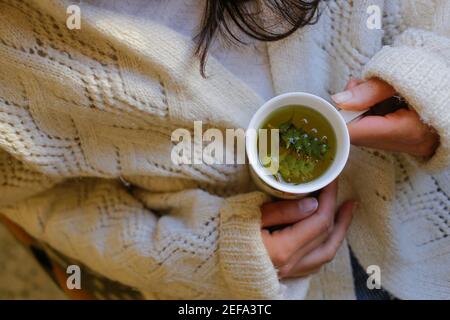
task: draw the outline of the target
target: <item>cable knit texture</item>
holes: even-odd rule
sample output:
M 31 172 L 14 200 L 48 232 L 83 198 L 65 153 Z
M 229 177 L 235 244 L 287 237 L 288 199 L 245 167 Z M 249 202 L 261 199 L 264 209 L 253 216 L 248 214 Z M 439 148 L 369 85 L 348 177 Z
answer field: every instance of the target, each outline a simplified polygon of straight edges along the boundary
M 259 298 L 354 298 L 348 251 L 344 244 L 333 262 L 311 279 L 297 279 L 280 282 L 261 240 L 259 208 L 269 197 L 253 190 L 246 166 L 205 165 L 175 165 L 170 161 L 172 131 L 181 126 L 192 130 L 193 120 L 202 120 L 206 126 L 220 129 L 245 127 L 263 100 L 213 58 L 208 59 L 207 80 L 200 77 L 198 63 L 192 56 L 193 41 L 161 24 L 90 5 L 82 5 L 82 29 L 70 31 L 65 27 L 67 2 L 60 0 L 0 0 L 0 162 L 0 212 L 19 224 L 35 237 L 108 277 L 139 289 L 150 299 L 189 298 Z M 441 145 L 434 157 L 429 161 L 354 147 L 340 186 L 340 199 L 355 197 L 361 201 L 347 240 L 364 267 L 373 264 L 381 266 L 383 286 L 400 298 L 450 298 L 450 235 L 449 110 L 450 7 L 447 0 L 413 1 L 324 1 L 319 23 L 300 30 L 287 39 L 267 45 L 274 88 L 277 94 L 288 91 L 308 91 L 329 99 L 330 94 L 341 91 L 350 76 L 377 76 L 391 83 L 441 136 Z M 367 7 L 376 4 L 384 11 L 384 30 L 371 30 L 366 27 Z

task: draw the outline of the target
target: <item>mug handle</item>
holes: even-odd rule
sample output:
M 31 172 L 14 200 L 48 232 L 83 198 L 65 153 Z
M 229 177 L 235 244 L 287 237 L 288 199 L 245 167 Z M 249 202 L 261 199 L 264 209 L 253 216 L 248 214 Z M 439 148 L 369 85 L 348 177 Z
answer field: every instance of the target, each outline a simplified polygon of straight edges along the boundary
M 375 115 L 382 116 L 396 111 L 403 108 L 409 108 L 405 100 L 398 96 L 395 96 L 377 104 L 371 108 L 361 111 L 349 111 L 338 108 L 337 109 L 347 124 L 351 122 L 359 119 L 366 115 Z
M 361 111 L 351 111 L 340 109 L 338 108 L 339 113 L 340 113 L 344 120 L 347 124 L 355 120 L 362 118 L 364 114 L 368 111 L 368 109 Z

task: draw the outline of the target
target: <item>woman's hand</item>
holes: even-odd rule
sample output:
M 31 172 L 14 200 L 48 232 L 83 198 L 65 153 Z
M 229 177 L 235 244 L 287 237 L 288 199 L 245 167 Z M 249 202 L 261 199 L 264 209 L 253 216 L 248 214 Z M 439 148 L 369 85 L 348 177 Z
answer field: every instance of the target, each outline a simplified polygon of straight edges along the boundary
M 431 157 L 434 153 L 439 144 L 439 136 L 434 129 L 423 123 L 418 115 L 414 110 L 408 109 L 401 109 L 383 116 L 367 116 L 352 122 L 348 125 L 352 144 L 362 146 L 398 152 L 404 152 L 412 155 L 426 157 Z M 346 110 L 351 110 L 355 111 L 367 109 L 395 95 L 395 91 L 390 85 L 383 81 L 378 79 L 371 79 L 367 81 L 352 79 L 348 83 L 345 91 L 337 94 L 332 97 L 339 107 Z
M 317 272 L 321 266 L 332 260 L 344 239 L 352 218 L 355 202 L 351 201 L 345 203 L 336 215 L 337 182 L 333 182 L 321 192 L 318 201 L 314 198 L 306 198 L 301 200 L 283 201 L 268 203 L 262 206 L 262 235 L 264 243 L 273 263 L 278 270 L 280 278 L 300 277 Z M 271 233 L 267 228 L 285 226 Z

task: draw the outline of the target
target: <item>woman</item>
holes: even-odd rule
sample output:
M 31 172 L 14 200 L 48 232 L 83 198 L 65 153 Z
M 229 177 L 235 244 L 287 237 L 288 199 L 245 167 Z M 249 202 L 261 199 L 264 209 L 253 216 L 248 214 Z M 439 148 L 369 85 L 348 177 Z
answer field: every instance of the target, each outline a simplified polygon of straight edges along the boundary
M 205 11 L 202 1 L 91 1 L 81 6 L 82 30 L 68 30 L 65 26 L 67 2 L 61 1 L 30 1 L 26 3 L 3 0 L 1 6 L 0 57 L 4 66 L 0 72 L 2 170 L 3 192 L 1 213 L 59 252 L 109 278 L 136 289 L 149 298 L 354 298 L 348 247 L 342 244 L 356 203 L 345 202 L 335 217 L 336 205 L 346 199 L 358 199 L 359 207 L 347 240 L 363 266 L 378 265 L 382 273 L 382 285 L 399 298 L 450 297 L 447 244 L 448 210 L 449 115 L 446 95 L 450 87 L 448 73 L 450 8 L 445 1 L 426 2 L 416 1 L 260 1 L 208 1 Z M 346 172 L 340 181 L 339 202 L 335 183 L 326 188 L 317 199 L 311 198 L 295 202 L 270 202 L 266 195 L 255 191 L 244 166 L 198 165 L 176 166 L 170 162 L 170 132 L 179 127 L 192 127 L 193 121 L 202 120 L 209 128 L 245 128 L 250 118 L 266 97 L 288 91 L 307 91 L 327 98 L 347 85 L 347 90 L 333 97 L 342 109 L 365 109 L 397 93 L 409 103 L 411 109 L 397 111 L 386 116 L 369 116 L 349 125 L 353 144 L 405 154 L 354 148 Z M 384 30 L 370 29 L 366 25 L 367 8 L 375 4 L 384 14 Z M 222 45 L 219 39 L 239 39 L 247 44 L 239 47 Z M 245 15 L 246 10 L 253 10 L 260 4 L 261 13 Z M 268 227 L 290 225 L 278 231 L 268 232 Z M 308 276 L 330 261 L 311 281 Z M 195 44 L 192 40 L 200 23 L 201 30 Z M 265 43 L 250 39 L 279 40 Z M 348 79 L 360 76 L 368 81 Z M 316 23 L 317 5 L 321 15 Z

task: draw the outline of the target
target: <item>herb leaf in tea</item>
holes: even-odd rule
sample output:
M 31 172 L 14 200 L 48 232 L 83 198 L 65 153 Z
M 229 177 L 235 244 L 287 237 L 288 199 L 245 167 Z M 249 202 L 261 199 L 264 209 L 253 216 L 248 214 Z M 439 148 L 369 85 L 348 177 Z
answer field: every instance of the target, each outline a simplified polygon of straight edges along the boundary
M 279 173 L 282 175 L 283 179 L 289 182 L 301 179 L 310 179 L 315 168 L 318 160 L 322 160 L 323 158 L 329 150 L 328 142 L 324 139 L 322 140 L 316 137 L 313 132 L 309 132 L 302 128 L 296 128 L 294 124 L 290 121 L 280 124 L 280 135 L 283 146 L 286 150 L 284 154 L 280 155 L 280 162 Z
M 325 156 L 329 149 L 328 143 L 326 139 L 320 139 L 311 131 L 310 133 L 302 128 L 296 128 L 294 124 L 290 121 L 282 124 L 279 129 L 280 131 L 281 139 L 285 144 L 285 148 L 288 149 L 293 146 L 296 152 L 301 155 L 301 154 L 317 159 L 321 159 Z
M 298 157 L 292 152 L 288 152 L 280 156 L 279 172 L 286 181 L 298 180 L 305 178 L 312 178 L 312 173 L 315 168 L 315 164 L 313 161 L 309 161 Z

